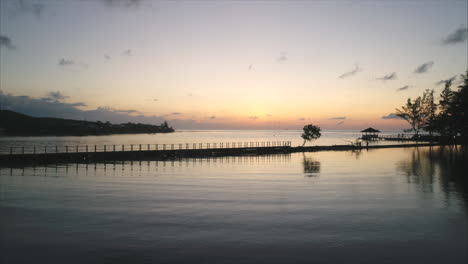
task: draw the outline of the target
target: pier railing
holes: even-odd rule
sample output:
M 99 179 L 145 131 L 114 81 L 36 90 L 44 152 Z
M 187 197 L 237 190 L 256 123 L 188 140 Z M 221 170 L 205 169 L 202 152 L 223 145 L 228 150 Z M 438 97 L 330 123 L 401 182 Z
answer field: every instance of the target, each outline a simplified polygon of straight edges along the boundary
M 39 146 L 12 146 L 0 152 L 0 155 L 37 154 L 68 153 L 82 153 L 105 152 L 129 152 L 158 151 L 181 150 L 188 150 L 229 149 L 252 148 L 268 148 L 291 147 L 291 141 L 272 141 L 252 142 L 230 142 L 208 143 L 185 143 L 143 144 L 128 144 L 118 145 L 114 144 L 110 145 L 71 145 Z

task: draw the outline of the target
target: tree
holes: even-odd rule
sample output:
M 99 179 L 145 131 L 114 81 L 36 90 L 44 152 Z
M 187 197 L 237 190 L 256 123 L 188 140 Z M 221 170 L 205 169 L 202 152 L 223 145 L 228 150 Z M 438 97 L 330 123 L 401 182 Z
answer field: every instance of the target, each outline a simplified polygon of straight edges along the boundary
M 437 105 L 434 101 L 434 89 L 430 90 L 426 89 L 423 95 L 421 103 L 422 103 L 422 108 L 423 128 L 424 130 L 429 132 L 431 136 L 436 129 L 436 117 Z
M 468 135 L 468 68 L 465 75 L 461 74 L 462 84 L 458 88 L 460 89 L 454 92 L 453 102 L 452 103 L 453 110 L 454 132 L 465 136 Z
M 307 141 L 310 141 L 318 139 L 321 135 L 321 128 L 317 126 L 310 124 L 303 127 L 303 132 L 301 136 L 304 140 L 303 146 L 305 145 Z
M 439 112 L 436 118 L 436 122 L 435 126 L 437 132 L 438 132 L 442 135 L 448 135 L 452 133 L 452 127 L 453 105 L 454 92 L 451 90 L 452 80 L 448 80 L 445 84 L 444 90 L 440 93 L 439 108 Z
M 406 105 L 402 106 L 401 109 L 396 109 L 396 115 L 402 118 L 408 122 L 411 126 L 410 130 L 415 132 L 416 137 L 418 136 L 419 132 L 423 127 L 424 123 L 424 119 L 422 103 L 422 99 L 420 96 L 418 97 L 412 101 L 411 98 L 408 98 Z

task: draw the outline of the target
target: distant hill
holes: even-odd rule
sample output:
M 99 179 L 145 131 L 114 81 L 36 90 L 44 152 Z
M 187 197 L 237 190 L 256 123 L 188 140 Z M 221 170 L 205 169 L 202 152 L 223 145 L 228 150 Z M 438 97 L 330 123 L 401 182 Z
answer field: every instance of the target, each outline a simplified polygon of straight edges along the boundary
M 154 125 L 135 123 L 112 124 L 108 122 L 95 122 L 56 118 L 42 117 L 33 117 L 8 110 L 0 110 L 0 135 L 13 136 L 74 136 L 97 135 L 124 134 L 151 133 L 167 133 L 174 132 L 174 129 L 168 125 L 166 121 L 160 125 Z

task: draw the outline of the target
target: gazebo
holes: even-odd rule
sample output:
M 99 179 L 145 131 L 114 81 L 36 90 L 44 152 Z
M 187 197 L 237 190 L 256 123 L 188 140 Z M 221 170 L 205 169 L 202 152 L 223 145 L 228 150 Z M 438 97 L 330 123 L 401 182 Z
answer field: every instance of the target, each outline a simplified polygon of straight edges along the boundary
M 366 129 L 365 129 L 359 132 L 363 133 L 361 137 L 362 140 L 377 140 L 378 138 L 378 133 L 380 133 L 380 131 L 376 129 L 370 127 Z

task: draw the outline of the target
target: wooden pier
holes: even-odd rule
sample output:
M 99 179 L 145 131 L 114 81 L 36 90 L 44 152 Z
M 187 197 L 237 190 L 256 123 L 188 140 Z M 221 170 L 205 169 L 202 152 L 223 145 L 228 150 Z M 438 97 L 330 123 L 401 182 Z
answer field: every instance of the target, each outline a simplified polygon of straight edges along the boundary
M 316 146 L 292 147 L 290 141 L 274 141 L 272 142 L 241 142 L 219 143 L 178 144 L 128 145 L 120 145 L 118 148 L 117 145 L 87 146 L 81 146 L 43 147 L 41 152 L 38 147 L 23 148 L 11 148 L 9 153 L 0 154 L 0 166 L 28 165 L 41 164 L 68 163 L 86 163 L 116 161 L 145 160 L 164 160 L 188 158 L 202 158 L 232 156 L 245 156 L 279 154 L 288 154 L 298 152 L 331 151 L 357 151 L 366 149 L 391 148 L 412 147 L 435 146 L 441 144 L 433 143 L 362 146 L 350 145 Z

